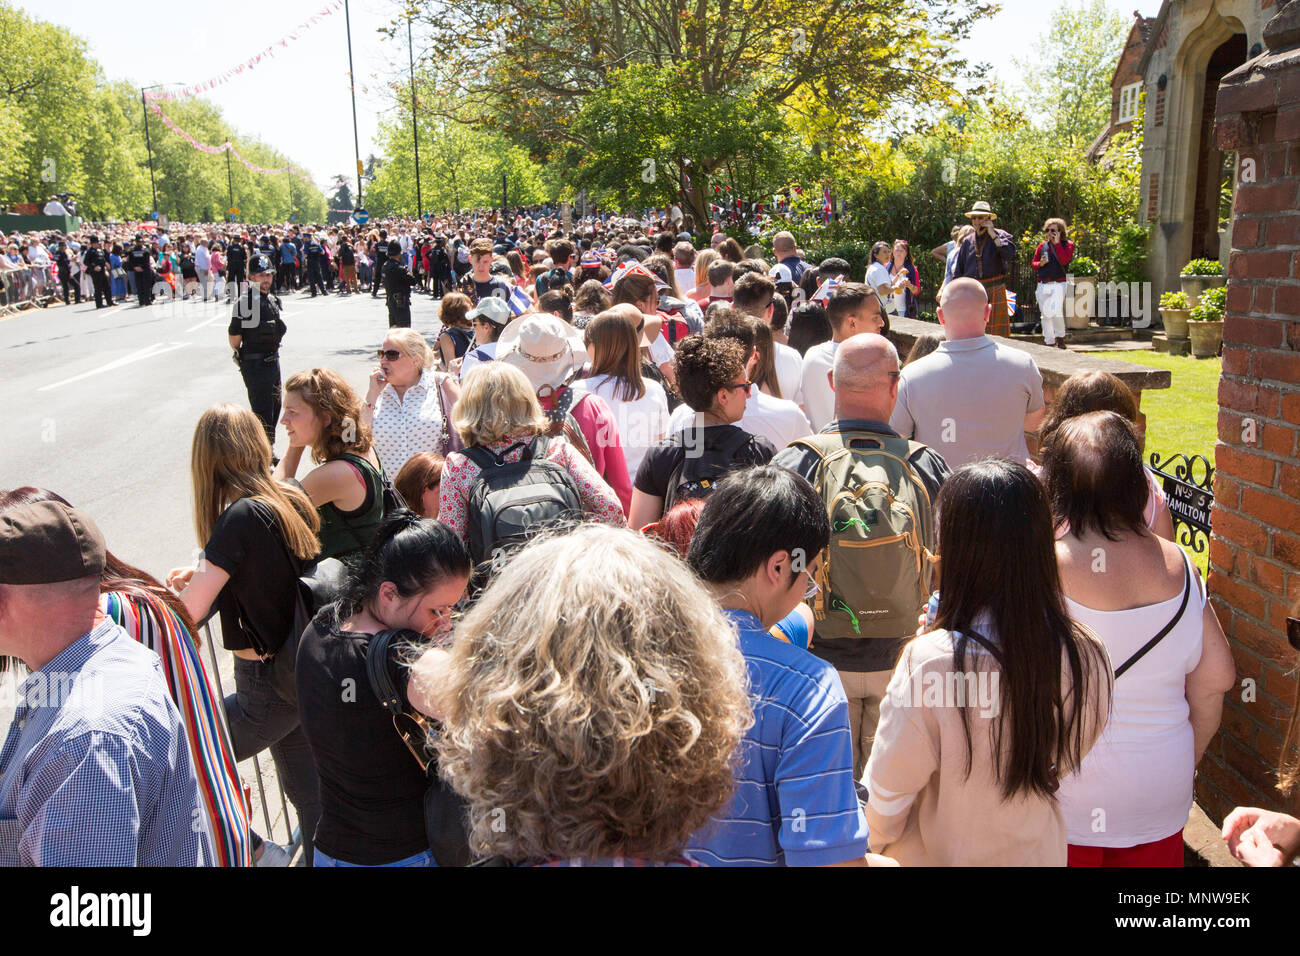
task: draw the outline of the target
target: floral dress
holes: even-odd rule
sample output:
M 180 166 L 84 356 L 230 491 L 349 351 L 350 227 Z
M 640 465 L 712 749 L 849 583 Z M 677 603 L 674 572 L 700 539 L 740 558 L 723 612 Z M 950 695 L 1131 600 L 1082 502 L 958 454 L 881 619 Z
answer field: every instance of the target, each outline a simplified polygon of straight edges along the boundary
M 618 497 L 589 462 L 571 445 L 561 438 L 552 437 L 545 458 L 564 467 L 575 480 L 585 515 L 597 521 L 617 527 L 626 527 L 626 518 Z M 446 524 L 463 540 L 468 540 L 468 504 L 472 486 L 480 471 L 479 467 L 458 451 L 447 454 L 441 481 L 439 501 L 439 519 Z M 498 454 L 517 442 L 528 442 L 528 436 L 508 437 L 485 447 Z M 523 448 L 518 448 L 505 455 L 505 460 L 513 462 L 521 459 Z

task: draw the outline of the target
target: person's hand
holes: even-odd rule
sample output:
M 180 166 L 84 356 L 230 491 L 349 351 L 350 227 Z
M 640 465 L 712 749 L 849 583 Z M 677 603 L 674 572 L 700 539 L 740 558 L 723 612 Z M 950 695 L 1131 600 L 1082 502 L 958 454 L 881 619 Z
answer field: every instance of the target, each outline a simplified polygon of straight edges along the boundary
M 1224 820 L 1222 835 L 1228 844 L 1229 851 L 1237 858 L 1251 865 L 1283 865 L 1279 863 L 1250 862 L 1256 860 L 1273 859 L 1274 852 L 1283 861 L 1300 850 L 1300 820 L 1285 814 L 1253 807 L 1237 807 Z M 1271 850 L 1276 846 L 1281 850 Z
M 184 590 L 188 585 L 194 574 L 196 569 L 192 567 L 174 569 L 167 574 L 166 583 L 168 587 L 177 592 Z
M 387 382 L 381 368 L 377 368 L 369 375 L 367 394 L 367 400 L 372 404 L 382 392 Z

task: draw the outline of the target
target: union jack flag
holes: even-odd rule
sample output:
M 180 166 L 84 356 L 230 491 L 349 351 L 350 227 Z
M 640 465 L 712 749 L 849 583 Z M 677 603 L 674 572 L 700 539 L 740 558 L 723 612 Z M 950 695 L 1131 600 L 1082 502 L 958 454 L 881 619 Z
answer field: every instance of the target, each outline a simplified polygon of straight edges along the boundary
M 834 276 L 824 281 L 818 288 L 812 297 L 811 301 L 828 300 L 843 282 L 843 277 Z

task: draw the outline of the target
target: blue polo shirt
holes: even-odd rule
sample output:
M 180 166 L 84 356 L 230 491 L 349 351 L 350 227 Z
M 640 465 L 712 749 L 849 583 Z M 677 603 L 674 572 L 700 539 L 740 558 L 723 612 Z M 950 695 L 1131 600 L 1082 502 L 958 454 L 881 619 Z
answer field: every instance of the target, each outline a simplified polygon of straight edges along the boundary
M 745 733 L 733 804 L 688 843 L 688 857 L 709 866 L 827 865 L 865 856 L 868 830 L 853 780 L 851 740 L 847 701 L 838 675 L 832 667 L 806 651 L 771 637 L 756 616 L 746 611 L 728 609 L 723 611 L 737 628 L 748 671 L 755 724 Z

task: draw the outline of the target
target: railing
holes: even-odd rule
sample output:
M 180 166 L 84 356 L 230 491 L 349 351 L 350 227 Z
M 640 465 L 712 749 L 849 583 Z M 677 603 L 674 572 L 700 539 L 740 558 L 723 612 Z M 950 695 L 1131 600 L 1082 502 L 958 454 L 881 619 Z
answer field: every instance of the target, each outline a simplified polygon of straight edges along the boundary
M 272 822 L 260 760 L 262 755 L 256 754 L 251 758 L 254 769 L 257 789 L 265 827 L 263 839 L 282 844 L 288 852 L 291 860 L 295 858 L 301 846 L 301 833 L 298 827 L 290 828 L 289 804 L 283 785 L 277 776 L 275 784 L 281 809 L 283 824 L 282 830 L 284 838 L 279 840 Z M 204 625 L 202 630 L 211 665 L 211 671 L 215 678 L 219 697 L 218 706 L 225 696 L 220 667 L 216 653 L 216 643 L 209 627 Z
M 28 266 L 0 272 L 0 282 L 2 286 L 0 293 L 0 314 L 10 314 L 18 311 L 25 306 L 45 306 L 54 297 L 55 281 L 49 267 Z
M 1160 478 L 1174 524 L 1176 542 L 1198 554 L 1206 550 L 1211 529 L 1210 517 L 1213 502 L 1212 483 L 1215 468 L 1204 455 L 1173 454 L 1163 457 L 1158 453 L 1151 453 L 1150 468 Z

